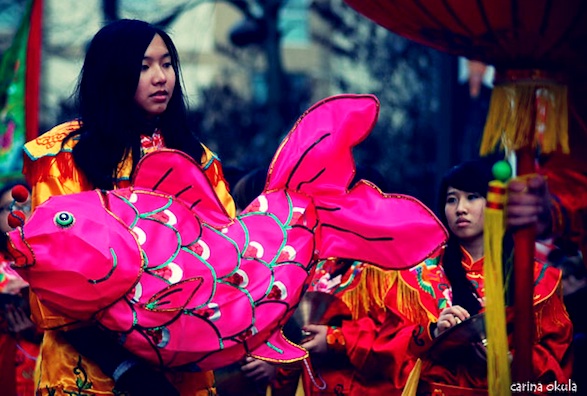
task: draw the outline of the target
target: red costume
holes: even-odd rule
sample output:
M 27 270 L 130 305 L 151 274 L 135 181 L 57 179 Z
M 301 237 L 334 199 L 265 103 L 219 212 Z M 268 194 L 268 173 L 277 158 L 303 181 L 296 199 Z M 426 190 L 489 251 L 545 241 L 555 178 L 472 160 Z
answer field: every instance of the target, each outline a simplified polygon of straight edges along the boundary
M 377 331 L 385 318 L 384 298 L 397 276 L 398 271 L 385 271 L 364 263 L 338 260 L 327 260 L 318 264 L 315 275 L 309 290 L 324 292 L 332 294 L 341 300 L 351 313 L 352 319 L 343 321 L 341 326 L 329 326 L 327 340 L 329 352 L 325 358 L 312 359 L 313 373 L 310 375 L 305 367 L 301 371 L 306 396 L 315 395 L 388 395 L 393 391 L 392 384 L 386 376 L 389 368 L 369 359 Z M 282 389 L 289 387 L 295 389 L 300 371 L 295 369 L 282 369 L 278 373 L 278 379 L 273 391 L 275 395 L 289 394 Z
M 387 350 L 379 358 L 390 363 L 385 365 L 393 370 L 390 372 L 395 389 L 400 390 L 404 388 L 408 377 L 418 358 L 422 359 L 419 391 L 423 394 L 446 395 L 486 395 L 487 381 L 485 370 L 476 371 L 469 366 L 457 366 L 451 369 L 430 359 L 427 352 L 433 343 L 432 328 L 442 309 L 451 304 L 451 295 L 441 267 L 430 261 L 408 270 L 401 271 L 395 284 L 386 299 L 389 316 L 378 336 L 379 350 L 388 342 Z M 572 338 L 572 326 L 560 295 L 560 271 L 544 264 L 536 263 L 534 289 L 534 311 L 536 332 L 534 338 L 533 356 L 534 382 L 542 384 L 545 391 L 547 384 L 556 381 L 560 384 L 567 384 L 571 374 L 570 346 Z M 474 262 L 469 254 L 463 250 L 463 260 L 462 264 L 466 271 L 467 277 L 474 285 L 480 298 L 484 298 L 483 258 Z M 513 322 L 512 310 L 507 310 L 507 323 Z M 511 353 L 515 355 L 515 350 L 510 348 Z

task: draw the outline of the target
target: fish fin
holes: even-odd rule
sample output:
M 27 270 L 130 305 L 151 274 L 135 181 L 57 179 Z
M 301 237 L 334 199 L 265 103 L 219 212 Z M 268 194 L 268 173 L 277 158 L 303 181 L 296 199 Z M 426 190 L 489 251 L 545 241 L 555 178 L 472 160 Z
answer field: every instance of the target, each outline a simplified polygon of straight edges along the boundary
M 218 198 L 209 180 L 200 166 L 188 155 L 178 150 L 162 149 L 145 155 L 137 165 L 132 184 L 134 188 L 145 189 L 159 192 L 170 195 L 176 199 L 183 202 L 192 210 L 196 210 L 199 217 L 208 224 L 215 225 L 223 225 L 230 222 L 230 216 Z
M 330 257 L 347 258 L 363 261 L 389 269 L 403 269 L 416 265 L 437 252 L 445 243 L 448 236 L 447 231 L 432 211 L 415 198 L 407 195 L 382 193 L 374 184 L 361 179 L 347 194 L 316 197 L 320 223 L 319 237 L 321 242 L 320 258 L 326 259 Z
M 257 359 L 279 364 L 296 362 L 306 358 L 310 355 L 307 350 L 293 343 L 286 338 L 280 330 L 271 335 L 269 339 L 251 352 L 251 356 Z
M 145 306 L 148 310 L 158 312 L 174 312 L 183 311 L 189 304 L 191 300 L 203 283 L 203 277 L 195 277 L 193 278 L 185 279 L 166 288 L 154 294 L 147 302 Z
M 283 188 L 310 194 L 317 193 L 321 194 L 328 193 L 327 190 L 344 191 L 354 177 L 355 165 L 351 149 L 366 138 L 376 123 L 379 110 L 379 100 L 373 95 L 345 94 L 327 98 L 315 104 L 302 115 L 280 145 L 270 165 L 265 192 Z

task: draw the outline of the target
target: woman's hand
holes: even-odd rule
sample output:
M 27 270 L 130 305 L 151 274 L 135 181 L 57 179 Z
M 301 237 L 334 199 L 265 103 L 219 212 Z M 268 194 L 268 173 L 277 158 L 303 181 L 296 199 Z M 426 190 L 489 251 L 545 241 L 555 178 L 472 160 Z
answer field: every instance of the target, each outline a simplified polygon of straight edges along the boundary
M 328 330 L 328 325 L 313 325 L 311 324 L 304 327 L 302 330 L 308 333 L 307 337 L 303 340 L 301 346 L 305 348 L 311 354 L 325 354 L 328 349 L 326 338 Z
M 241 368 L 245 376 L 250 379 L 257 383 L 268 384 L 275 378 L 276 374 L 276 367 L 270 363 L 257 359 L 251 357 L 247 357 Z
M 513 179 L 508 185 L 508 197 L 506 205 L 506 217 L 508 227 L 515 228 L 529 226 L 536 226 L 537 236 L 545 236 L 549 234 L 552 226 L 549 207 L 550 203 L 550 197 L 547 186 L 546 179 L 540 175 L 534 175 L 526 179 Z
M 440 314 L 438 320 L 436 329 L 434 331 L 434 337 L 437 337 L 444 332 L 450 328 L 456 325 L 469 318 L 470 314 L 463 307 L 456 305 L 451 307 L 445 308 Z

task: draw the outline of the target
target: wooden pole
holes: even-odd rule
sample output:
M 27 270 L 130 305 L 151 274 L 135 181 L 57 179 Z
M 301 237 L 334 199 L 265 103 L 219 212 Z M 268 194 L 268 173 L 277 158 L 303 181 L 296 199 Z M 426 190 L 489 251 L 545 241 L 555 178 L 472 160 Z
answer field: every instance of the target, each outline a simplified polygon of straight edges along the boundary
M 512 367 L 512 380 L 516 383 L 524 384 L 533 380 L 532 348 L 534 343 L 535 329 L 533 303 L 535 241 L 536 234 L 535 227 L 529 226 L 517 230 L 514 234 L 514 330 L 513 338 L 514 348 L 514 357 Z M 530 147 L 516 151 L 518 176 L 530 174 L 535 172 L 535 160 L 533 151 Z M 530 392 L 526 392 L 522 395 L 530 395 Z

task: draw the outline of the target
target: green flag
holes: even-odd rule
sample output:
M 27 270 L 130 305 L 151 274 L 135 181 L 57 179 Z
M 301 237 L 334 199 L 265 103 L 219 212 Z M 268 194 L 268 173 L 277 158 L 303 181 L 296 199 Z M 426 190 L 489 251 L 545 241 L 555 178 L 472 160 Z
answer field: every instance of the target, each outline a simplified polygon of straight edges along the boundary
M 0 176 L 9 177 L 14 174 L 20 174 L 22 167 L 22 148 L 25 142 L 26 127 L 25 122 L 25 93 L 27 44 L 30 26 L 30 18 L 33 0 L 30 0 L 10 48 L 5 51 L 0 62 Z

